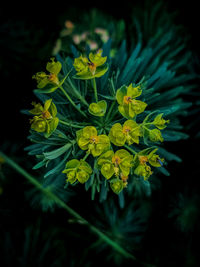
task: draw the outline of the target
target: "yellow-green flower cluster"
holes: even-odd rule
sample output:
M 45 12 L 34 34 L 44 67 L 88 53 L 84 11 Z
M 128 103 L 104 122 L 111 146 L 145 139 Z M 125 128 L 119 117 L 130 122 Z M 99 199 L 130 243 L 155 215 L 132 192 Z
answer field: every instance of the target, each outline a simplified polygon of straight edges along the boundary
M 62 172 L 66 174 L 67 178 L 66 182 L 68 182 L 72 184 L 77 181 L 78 181 L 83 184 L 84 183 L 87 181 L 92 173 L 92 169 L 90 165 L 86 162 L 83 160 L 71 159 L 73 160 L 68 161 L 66 164 L 65 170 Z
M 132 119 L 137 115 L 143 112 L 145 109 L 147 105 L 146 103 L 135 99 L 141 95 L 142 91 L 140 86 L 133 87 L 133 86 L 131 83 L 128 87 L 124 85 L 120 88 L 117 90 L 116 97 L 118 104 L 119 104 L 118 109 L 122 116 L 128 119 Z
M 51 62 L 48 62 L 46 66 L 46 70 L 49 72 L 48 74 L 44 72 L 40 72 L 36 73 L 37 74 L 33 76 L 33 79 L 36 79 L 37 83 L 37 87 L 40 89 L 45 87 L 48 85 L 50 85 L 51 89 L 57 88 L 59 84 L 59 80 L 58 75 L 60 73 L 62 66 L 60 62 L 58 60 L 56 63 L 54 58 L 51 58 Z
M 56 118 L 57 112 L 57 110 L 55 105 L 52 101 L 52 99 L 49 99 L 45 101 L 44 105 L 43 107 L 40 103 L 36 104 L 35 102 L 32 102 L 32 105 L 35 107 L 29 111 L 31 114 L 36 115 L 30 121 L 31 125 L 31 129 L 32 129 L 38 132 L 44 133 L 45 138 L 46 137 L 49 137 L 55 130 L 56 129 L 59 122 L 59 120 L 57 116 Z
M 98 159 L 98 166 L 100 167 L 101 173 L 106 179 L 109 179 L 114 176 L 115 178 L 111 183 L 111 189 L 116 193 L 120 193 L 123 188 L 127 185 L 127 181 L 133 161 L 133 156 L 127 151 L 123 149 L 119 150 L 118 149 L 115 153 L 111 150 L 108 151 L 101 155 Z
M 138 176 L 140 176 L 144 178 L 144 180 L 147 180 L 152 173 L 153 173 L 150 166 L 147 163 L 154 167 L 160 167 L 163 165 L 164 159 L 162 159 L 158 156 L 160 155 L 155 154 L 157 150 L 158 149 L 155 149 L 148 154 L 144 153 L 144 151 L 139 152 L 136 156 L 135 154 L 134 163 L 134 174 Z
M 98 168 L 104 178 L 108 181 L 113 192 L 118 194 L 127 186 L 129 174 L 132 174 L 148 179 L 152 173 L 151 166 L 156 167 L 162 167 L 164 159 L 163 160 L 156 153 L 157 149 L 151 150 L 143 150 L 139 152 L 135 151 L 129 146 L 140 143 L 140 138 L 144 138 L 144 142 L 147 138 L 152 142 L 162 142 L 163 138 L 161 132 L 169 121 L 163 118 L 163 114 L 158 114 L 151 123 L 148 120 L 151 114 L 148 114 L 141 124 L 136 121 L 138 115 L 144 112 L 147 106 L 146 102 L 136 99 L 142 95 L 143 86 L 142 82 L 136 85 L 132 83 L 127 86 L 123 85 L 116 92 L 114 103 L 118 104 L 118 112 L 122 115 L 124 120 L 122 124 L 116 121 L 112 124 L 112 119 L 111 108 L 106 117 L 107 103 L 104 99 L 99 101 L 95 79 L 104 75 L 108 69 L 106 62 L 107 58 L 102 56 L 102 50 L 99 50 L 96 54 L 90 53 L 88 58 L 82 55 L 74 60 L 74 67 L 76 71 L 75 79 L 91 80 L 94 92 L 96 103 L 92 103 L 88 104 L 88 116 L 92 117 L 91 115 L 102 118 L 92 119 L 88 126 L 82 128 L 76 132 L 76 140 L 78 147 L 82 150 L 86 151 L 86 156 L 82 159 L 72 159 L 67 162 L 63 172 L 67 177 L 66 182 L 72 184 L 76 182 L 86 183 L 93 171 L 90 165 L 86 162 L 86 158 L 90 155 L 94 157 L 95 163 L 94 168 Z M 34 108 L 29 113 L 35 115 L 31 121 L 31 128 L 38 132 L 42 132 L 47 138 L 54 132 L 57 127 L 59 120 L 57 117 L 57 109 L 51 99 L 45 101 L 44 105 L 33 103 Z M 62 66 L 60 62 L 55 62 L 53 58 L 51 62 L 48 63 L 46 68 L 49 74 L 43 72 L 37 73 L 33 78 L 37 79 L 39 89 L 45 89 L 44 93 L 54 92 L 58 87 L 67 97 L 69 101 L 78 111 L 83 113 L 81 109 L 76 105 L 63 88 L 62 84 L 67 77 L 60 81 L 58 76 Z M 85 113 L 84 117 L 87 118 L 87 114 Z M 111 120 L 108 116 L 111 115 Z M 113 149 L 112 145 L 116 146 Z
M 77 143 L 82 150 L 87 150 L 89 154 L 90 153 L 95 157 L 96 157 L 103 153 L 106 149 L 107 151 L 110 147 L 110 141 L 107 135 L 99 135 L 97 134 L 97 130 L 95 127 L 91 126 L 86 126 L 86 127 L 76 132 L 77 138 Z
M 109 135 L 109 137 L 112 143 L 117 146 L 122 146 L 127 142 L 129 146 L 130 145 L 134 143 L 140 144 L 139 143 L 139 137 L 142 136 L 141 128 L 142 127 L 135 122 L 136 121 L 131 120 L 127 120 L 123 125 L 123 126 L 119 123 L 114 124 L 111 129 Z
M 105 63 L 107 59 L 107 57 L 102 57 L 102 51 L 101 49 L 96 53 L 90 53 L 89 56 L 89 60 L 88 58 L 81 55 L 80 57 L 76 58 L 75 57 L 74 63 L 73 65 L 77 72 L 74 78 L 79 79 L 87 80 L 90 79 L 97 78 L 102 76 L 106 73 L 108 69 L 108 65 L 106 64 Z

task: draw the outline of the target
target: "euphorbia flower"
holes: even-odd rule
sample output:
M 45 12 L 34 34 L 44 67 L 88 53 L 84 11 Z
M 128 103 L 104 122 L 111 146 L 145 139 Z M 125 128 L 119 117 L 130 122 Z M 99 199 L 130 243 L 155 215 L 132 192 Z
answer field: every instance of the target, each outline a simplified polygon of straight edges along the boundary
M 142 135 L 140 127 L 135 121 L 131 120 L 127 120 L 123 125 L 123 126 L 119 123 L 114 124 L 111 129 L 109 135 L 109 137 L 112 143 L 117 146 L 122 146 L 127 142 L 129 146 L 130 145 L 134 143 L 140 144 L 139 143 L 139 137 Z
M 68 75 L 68 73 L 61 81 L 58 77 L 62 67 L 62 65 L 58 60 L 56 63 L 54 58 L 51 58 L 51 62 L 48 62 L 46 66 L 46 70 L 50 73 L 40 72 L 37 73 L 31 78 L 36 79 L 37 83 L 37 88 L 39 88 L 35 90 L 35 92 L 42 93 L 49 93 L 53 92 L 63 84 Z
M 87 126 L 82 129 L 77 131 L 76 133 L 77 137 L 77 142 L 79 146 L 82 150 L 88 150 L 88 152 L 92 154 L 94 157 L 98 156 L 110 148 L 110 141 L 107 135 L 97 135 L 97 131 L 95 127 L 91 126 Z
M 89 59 L 86 57 L 81 56 L 77 58 L 75 58 L 74 63 L 73 65 L 77 72 L 75 76 L 73 77 L 76 79 L 85 79 L 83 80 L 91 79 L 103 76 L 108 69 L 108 65 L 106 64 L 105 63 L 107 59 L 107 57 L 102 57 L 102 50 L 98 50 L 98 52 L 94 54 L 92 53 L 89 54 Z
M 91 167 L 86 161 L 82 160 L 73 159 L 69 161 L 66 164 L 65 170 L 64 170 L 61 172 L 66 173 L 67 178 L 66 182 L 68 182 L 72 184 L 77 180 L 81 183 L 83 184 L 84 183 L 87 181 L 92 173 L 92 169 Z
M 98 165 L 100 166 L 102 175 L 107 179 L 109 179 L 114 175 L 118 177 L 121 177 L 121 175 L 126 176 L 128 176 L 130 172 L 130 169 L 132 165 L 133 156 L 127 151 L 123 149 L 116 151 L 115 153 L 111 150 L 108 151 L 101 155 L 98 159 Z
M 89 105 L 89 109 L 88 110 L 92 115 L 97 116 L 104 116 L 105 113 L 107 108 L 107 104 L 106 101 L 102 100 L 96 103 L 92 103 Z
M 49 137 L 55 130 L 57 127 L 59 120 L 56 116 L 57 114 L 57 110 L 55 105 L 52 101 L 52 99 L 49 99 L 45 101 L 44 105 L 43 107 L 40 103 L 36 104 L 34 101 L 32 104 L 34 107 L 33 109 L 29 111 L 31 114 L 36 115 L 30 120 L 31 124 L 31 128 L 36 131 L 39 132 L 44 132 L 45 137 Z
M 156 154 L 154 153 L 159 149 L 155 149 L 149 153 L 146 153 L 146 150 L 141 151 L 135 156 L 134 161 L 134 174 L 140 176 L 141 176 L 145 179 L 143 180 L 147 180 L 153 172 L 152 173 L 151 168 L 147 163 L 154 167 L 161 167 L 163 164 L 164 159 L 162 159 Z
M 121 114 L 126 118 L 130 119 L 143 112 L 145 109 L 147 105 L 146 103 L 139 100 L 136 100 L 135 98 L 141 95 L 142 91 L 140 87 L 141 86 L 133 87 L 131 83 L 128 87 L 124 85 L 122 87 L 117 90 L 116 97 L 118 104 L 119 104 L 118 109 Z

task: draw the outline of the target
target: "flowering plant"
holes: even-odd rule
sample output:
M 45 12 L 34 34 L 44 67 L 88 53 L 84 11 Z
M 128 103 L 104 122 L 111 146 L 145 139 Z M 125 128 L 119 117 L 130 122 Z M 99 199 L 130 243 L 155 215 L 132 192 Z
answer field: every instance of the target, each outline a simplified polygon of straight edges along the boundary
M 53 58 L 47 65 L 46 69 L 50 74 L 40 72 L 33 76 L 37 81 L 39 87 L 34 91 L 42 97 L 51 93 L 53 98 L 45 100 L 44 107 L 40 104 L 33 103 L 34 109 L 28 111 L 35 116 L 30 121 L 33 136 L 43 135 L 46 138 L 63 142 L 63 146 L 53 151 L 48 151 L 43 154 L 42 160 L 36 168 L 48 163 L 65 153 L 67 155 L 59 166 L 66 166 L 60 171 L 66 175 L 66 185 L 75 185 L 79 182 L 84 183 L 87 190 L 90 186 L 98 191 L 103 185 L 109 191 L 109 184 L 113 192 L 118 194 L 131 183 L 134 177 L 140 177 L 145 181 L 152 175 L 153 171 L 150 167 L 159 168 L 163 168 L 164 160 L 157 153 L 159 144 L 164 141 L 161 131 L 165 129 L 170 121 L 163 118 L 164 112 L 160 113 L 159 110 L 149 111 L 145 111 L 148 105 L 142 96 L 149 90 L 145 78 L 142 79 L 137 83 L 132 82 L 123 84 L 117 88 L 117 83 L 112 76 L 108 79 L 110 94 L 103 95 L 99 88 L 101 85 L 98 80 L 99 78 L 101 83 L 111 67 L 107 62 L 108 56 L 103 56 L 103 50 L 99 50 L 95 53 L 90 52 L 88 57 L 85 55 L 80 55 L 69 62 L 69 58 L 65 61 L 57 61 Z M 154 120 L 150 119 L 154 114 Z M 63 97 L 66 97 L 66 103 Z

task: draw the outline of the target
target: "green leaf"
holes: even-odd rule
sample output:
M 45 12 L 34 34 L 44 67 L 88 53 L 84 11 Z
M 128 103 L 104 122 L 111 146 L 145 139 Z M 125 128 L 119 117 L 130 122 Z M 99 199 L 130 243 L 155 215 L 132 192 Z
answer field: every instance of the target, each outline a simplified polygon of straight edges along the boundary
M 53 174 L 59 171 L 60 171 L 60 170 L 65 163 L 67 159 L 70 155 L 71 153 L 71 149 L 69 149 L 68 153 L 67 153 L 62 161 L 55 167 L 49 171 L 44 175 L 44 178 L 48 177 L 48 176 Z
M 69 149 L 72 147 L 72 143 L 68 143 L 66 144 L 60 148 L 57 149 L 50 152 L 47 152 L 43 153 L 46 159 L 50 159 L 51 160 L 56 158 L 60 156 L 64 153 Z

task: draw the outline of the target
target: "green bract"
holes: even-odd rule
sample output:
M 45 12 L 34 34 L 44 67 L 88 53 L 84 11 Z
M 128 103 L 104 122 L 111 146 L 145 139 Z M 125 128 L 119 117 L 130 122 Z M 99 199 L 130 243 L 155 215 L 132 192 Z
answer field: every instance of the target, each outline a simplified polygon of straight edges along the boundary
M 128 87 L 124 85 L 116 91 L 116 98 L 119 105 L 118 109 L 121 114 L 126 118 L 130 119 L 143 112 L 145 109 L 147 105 L 146 103 L 139 100 L 135 100 L 135 98 L 141 95 L 142 91 L 140 88 L 140 86 L 134 87 L 133 87 L 131 83 Z
M 159 149 L 154 149 L 148 156 L 148 162 L 154 167 L 161 167 L 163 165 L 164 159 L 162 159 L 159 157 L 160 156 L 154 153 Z
M 37 105 L 34 101 L 32 104 L 34 107 L 33 109 L 29 111 L 31 114 L 35 115 L 32 120 L 30 120 L 32 129 L 38 132 L 44 132 L 44 136 L 47 138 L 54 132 L 57 127 L 59 120 L 56 116 L 57 114 L 57 110 L 55 105 L 52 101 L 52 99 L 45 100 L 44 107 L 39 103 Z
M 132 165 L 133 157 L 129 152 L 123 149 L 116 151 L 115 153 L 111 150 L 108 151 L 103 154 L 99 157 L 97 162 L 101 170 L 102 175 L 107 179 L 109 179 L 115 174 L 116 176 L 120 176 L 122 173 L 124 176 L 128 176 L 130 172 L 130 169 Z
M 122 180 L 118 179 L 112 179 L 114 180 L 110 181 L 110 186 L 114 193 L 118 194 L 123 190 L 124 186 L 124 184 Z
M 102 57 L 102 50 L 99 50 L 96 54 L 90 53 L 89 56 L 89 60 L 85 57 L 81 56 L 77 58 L 75 58 L 74 63 L 73 65 L 77 72 L 75 76 L 73 77 L 76 79 L 82 79 L 84 80 L 96 78 L 100 77 L 104 75 L 108 69 L 108 64 L 105 64 L 107 57 Z
M 82 150 L 88 150 L 88 152 L 92 154 L 94 157 L 98 156 L 104 152 L 104 151 L 109 149 L 110 147 L 110 141 L 107 135 L 97 135 L 97 131 L 95 127 L 91 126 L 87 126 L 82 129 L 77 131 L 76 133 L 77 137 L 77 142 L 79 146 Z
M 151 140 L 149 141 L 155 142 L 159 142 L 157 141 L 163 142 L 164 140 L 160 131 L 161 130 L 155 129 L 151 130 L 148 130 L 148 138 Z
M 159 129 L 161 130 L 167 127 L 166 123 L 169 123 L 169 120 L 166 120 L 162 118 L 163 114 L 164 113 L 157 115 L 152 123 L 153 124 Z
M 100 101 L 96 103 L 91 103 L 88 110 L 90 113 L 91 114 L 95 116 L 104 116 L 105 113 L 107 108 L 107 104 L 106 101 L 102 100 L 103 101 Z
M 111 129 L 109 135 L 109 137 L 112 143 L 117 146 L 122 146 L 127 142 L 129 146 L 130 145 L 134 143 L 140 144 L 139 143 L 139 137 L 142 136 L 141 127 L 135 121 L 131 120 L 127 120 L 123 125 L 123 126 L 119 123 L 114 124 Z
M 156 148 L 149 153 L 149 149 L 140 151 L 135 157 L 134 160 L 134 174 L 140 176 L 142 176 L 146 181 L 152 173 L 150 166 L 147 163 L 154 167 L 161 167 L 163 164 L 164 159 L 162 159 L 158 156 L 160 155 L 155 154 L 158 149 Z
M 67 179 L 66 181 L 72 184 L 78 180 L 79 182 L 83 184 L 84 183 L 87 181 L 92 173 L 92 169 L 90 165 L 86 162 L 83 160 L 72 159 L 66 163 L 66 166 L 64 171 L 61 172 L 66 173 Z
M 46 66 L 46 69 L 49 73 L 50 74 L 46 74 L 45 72 L 39 72 L 32 76 L 34 77 L 31 78 L 36 79 L 37 83 L 37 88 L 39 88 L 35 90 L 35 92 L 40 93 L 51 93 L 53 92 L 62 85 L 67 77 L 68 77 L 69 73 L 63 78 L 60 80 L 58 76 L 61 70 L 62 66 L 62 65 L 59 61 L 55 62 L 54 58 L 51 58 L 51 62 L 48 62 Z
M 136 175 L 141 176 L 145 179 L 143 180 L 147 180 L 152 173 L 150 166 L 149 166 L 145 163 L 146 164 L 142 164 L 138 165 L 134 171 L 135 176 Z

